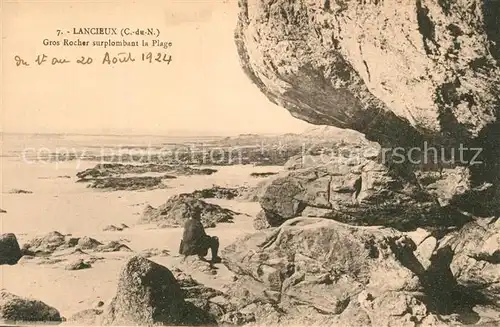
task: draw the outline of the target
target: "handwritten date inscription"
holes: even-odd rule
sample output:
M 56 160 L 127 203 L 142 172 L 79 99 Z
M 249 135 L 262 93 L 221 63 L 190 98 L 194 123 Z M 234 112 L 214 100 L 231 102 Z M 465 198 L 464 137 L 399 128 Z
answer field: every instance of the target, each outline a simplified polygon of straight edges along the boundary
M 139 56 L 135 56 L 130 52 L 122 52 L 115 54 L 111 54 L 107 51 L 102 57 L 95 59 L 89 56 L 79 56 L 73 61 L 77 64 L 84 65 L 89 65 L 95 63 L 99 63 L 105 65 L 111 65 L 127 63 L 139 61 L 151 64 L 154 63 L 159 63 L 170 64 L 172 60 L 172 56 L 170 54 L 159 52 L 155 53 L 151 52 L 142 52 Z M 33 63 L 38 66 L 43 65 L 60 65 L 73 62 L 66 58 L 50 57 L 45 54 L 37 55 Z M 16 66 L 30 66 L 30 63 L 17 55 L 14 58 Z

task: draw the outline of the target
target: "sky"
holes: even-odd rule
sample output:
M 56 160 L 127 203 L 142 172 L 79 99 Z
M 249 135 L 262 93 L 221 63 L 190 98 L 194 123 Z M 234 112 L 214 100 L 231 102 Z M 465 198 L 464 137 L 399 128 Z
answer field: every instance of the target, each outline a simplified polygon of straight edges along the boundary
M 125 2 L 60 0 L 56 1 L 12 1 L 4 0 L 2 16 L 2 77 L 1 130 L 5 132 L 42 133 L 166 134 L 204 134 L 275 133 L 300 132 L 310 125 L 294 118 L 284 109 L 271 103 L 244 74 L 240 66 L 233 39 L 233 34 L 238 10 L 236 0 L 162 1 Z M 173 42 L 169 51 L 158 47 L 113 48 L 44 46 L 43 39 L 62 42 L 64 38 L 71 40 L 107 40 L 108 36 L 57 35 L 57 30 L 68 31 L 81 27 L 154 28 L 160 31 L 159 40 Z M 130 51 L 137 61 L 112 65 L 101 64 L 106 51 L 112 56 L 123 51 Z M 170 64 L 140 62 L 141 52 L 165 52 L 173 56 Z M 47 63 L 38 66 L 34 61 L 37 55 L 47 55 L 49 62 L 54 57 L 67 59 L 71 63 L 54 65 Z M 82 56 L 94 58 L 91 65 L 75 64 L 76 59 Z M 16 65 L 16 56 L 27 62 L 30 66 Z M 130 37 L 126 40 L 138 40 L 142 37 Z M 116 40 L 121 40 L 122 36 L 111 36 Z

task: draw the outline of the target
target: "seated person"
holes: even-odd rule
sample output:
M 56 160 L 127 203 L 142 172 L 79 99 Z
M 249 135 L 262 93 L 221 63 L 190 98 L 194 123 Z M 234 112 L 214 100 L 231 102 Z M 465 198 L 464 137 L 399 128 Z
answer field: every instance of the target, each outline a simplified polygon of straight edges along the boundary
M 192 255 L 198 255 L 200 259 L 205 260 L 204 258 L 208 253 L 208 249 L 210 249 L 212 255 L 210 263 L 212 265 L 221 261 L 218 255 L 219 241 L 216 236 L 210 236 L 206 234 L 202 222 L 201 224 L 200 210 L 195 210 L 186 222 L 184 226 L 183 238 L 181 240 L 179 252 L 182 255 L 186 257 Z

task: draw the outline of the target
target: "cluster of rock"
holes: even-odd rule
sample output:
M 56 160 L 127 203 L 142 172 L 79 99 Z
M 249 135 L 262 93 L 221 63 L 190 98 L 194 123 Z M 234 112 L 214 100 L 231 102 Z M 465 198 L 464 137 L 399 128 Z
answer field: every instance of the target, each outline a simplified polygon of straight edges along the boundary
M 392 228 L 352 226 L 328 219 L 301 217 L 289 220 L 276 229 L 268 229 L 244 237 L 224 249 L 222 253 L 225 265 L 239 276 L 239 286 L 231 289 L 242 291 L 246 289 L 248 299 L 259 298 L 259 305 L 266 303 L 278 308 L 275 323 L 292 323 L 298 319 L 304 324 L 319 323 L 331 325 L 364 326 L 419 325 L 428 326 L 466 323 L 473 315 L 475 323 L 500 323 L 500 316 L 486 317 L 472 311 L 473 306 L 478 312 L 499 305 L 499 296 L 498 254 L 500 250 L 500 224 L 489 221 L 487 236 L 484 238 L 485 228 L 471 222 L 463 229 L 481 234 L 480 240 L 470 238 L 466 232 L 451 234 L 446 241 L 442 241 L 421 229 L 416 232 L 404 233 Z M 479 241 L 480 252 L 473 254 L 479 248 L 473 243 Z
M 255 202 L 259 202 L 264 194 L 269 184 L 270 185 L 274 179 L 275 179 L 280 175 L 276 175 L 267 178 L 260 181 L 254 186 L 245 186 L 240 188 L 240 194 L 239 199 L 244 201 Z
M 98 164 L 96 166 L 77 173 L 77 177 L 81 180 L 87 180 L 99 178 L 122 176 L 128 174 L 162 173 L 168 173 L 174 175 L 210 175 L 216 172 L 218 170 L 206 168 L 200 169 L 187 166 L 177 166 L 161 164 L 143 164 L 139 165 L 115 163 L 104 163 Z
M 154 164 L 152 163 L 139 165 L 115 163 L 103 163 L 77 173 L 78 178 L 77 182 L 86 182 L 91 183 L 87 186 L 91 188 L 115 191 L 120 190 L 130 191 L 143 190 L 149 190 L 167 187 L 164 180 L 174 179 L 179 175 L 210 175 L 216 172 L 216 170 L 207 168 L 199 169 L 186 166 L 177 166 L 162 164 Z M 158 176 L 140 176 L 147 173 L 169 173 Z
M 157 208 L 147 205 L 139 221 L 140 224 L 151 223 L 156 223 L 161 227 L 174 227 L 183 226 L 185 222 L 189 217 L 193 217 L 194 212 L 199 212 L 203 225 L 207 228 L 214 227 L 218 223 L 227 223 L 232 222 L 234 217 L 237 213 L 231 210 L 222 207 L 216 204 L 208 203 L 189 193 L 173 195 L 162 205 Z
M 473 175 L 468 167 L 445 168 L 439 171 L 407 171 L 402 177 L 374 158 L 345 158 L 336 162 L 323 165 L 315 165 L 293 170 L 274 179 L 266 187 L 260 200 L 266 219 L 271 226 L 278 226 L 288 219 L 300 216 L 325 217 L 356 225 L 382 225 L 395 227 L 404 230 L 427 226 L 461 226 L 470 219 L 469 215 L 463 214 L 478 208 L 481 201 L 491 190 L 491 184 L 474 185 L 471 179 Z M 472 199 L 477 199 L 472 206 Z
M 500 322 L 500 316 L 480 314 L 491 306 L 500 305 L 499 298 L 491 297 L 500 284 L 497 267 L 500 250 L 500 225 L 498 220 L 468 223 L 460 232 L 449 234 L 445 241 L 438 241 L 436 237 L 422 229 L 412 232 L 404 233 L 392 228 L 352 226 L 329 219 L 301 217 L 289 220 L 276 229 L 268 229 L 245 236 L 225 248 L 221 254 L 225 265 L 236 275 L 232 282 L 217 290 L 203 285 L 176 268 L 170 269 L 148 260 L 146 256 L 169 255 L 163 251 L 147 251 L 128 260 L 120 273 L 116 295 L 107 306 L 82 311 L 69 318 L 67 324 L 118 325 L 214 325 L 275 324 L 349 326 L 447 326 L 473 323 L 478 326 L 492 326 Z M 0 312 L 2 318 L 17 321 L 63 321 L 56 309 L 35 300 L 28 300 L 2 293 Z M 60 234 L 52 233 L 43 239 L 33 240 L 28 247 L 33 251 L 53 252 L 69 245 Z M 95 248 L 96 241 L 89 239 L 78 243 L 85 248 Z M 487 237 L 479 237 L 487 230 Z
M 93 179 L 87 187 L 97 189 L 112 191 L 128 191 L 145 190 L 149 190 L 163 188 L 168 187 L 162 182 L 166 179 L 170 179 L 173 178 L 168 175 L 161 177 L 145 176 L 123 177 L 117 177 L 101 178 Z
M 68 319 L 68 324 L 79 324 L 83 323 L 97 325 L 203 325 L 239 325 L 255 321 L 255 315 L 251 313 L 243 313 L 239 311 L 236 302 L 232 301 L 230 295 L 203 285 L 177 268 L 169 269 L 141 256 L 134 256 L 125 264 L 120 273 L 116 294 L 108 306 L 102 309 L 93 309 L 85 310 L 74 315 Z
M 73 237 L 69 235 L 64 235 L 56 231 L 35 237 L 25 243 L 20 247 L 15 234 L 3 234 L 0 238 L 0 264 L 7 264 L 12 265 L 20 263 L 53 264 L 60 264 L 64 269 L 71 270 L 76 270 L 90 268 L 93 263 L 104 258 L 97 255 L 97 253 L 114 252 L 122 251 L 127 252 L 133 251 L 128 246 L 117 241 L 111 241 L 104 244 L 90 237 Z

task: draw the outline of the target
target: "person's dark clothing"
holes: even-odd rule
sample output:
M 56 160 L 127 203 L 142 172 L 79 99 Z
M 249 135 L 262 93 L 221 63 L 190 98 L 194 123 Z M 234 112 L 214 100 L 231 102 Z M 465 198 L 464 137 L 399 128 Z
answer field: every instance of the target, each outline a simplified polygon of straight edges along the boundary
M 219 245 L 219 241 L 217 237 L 212 237 L 206 234 L 204 228 L 200 220 L 194 219 L 188 219 L 185 224 L 184 227 L 183 237 L 181 241 L 179 252 L 182 255 L 188 256 L 191 255 L 197 255 L 201 257 L 205 257 L 208 253 L 208 250 L 211 249 L 212 255 L 212 262 L 218 258 L 217 254 Z

